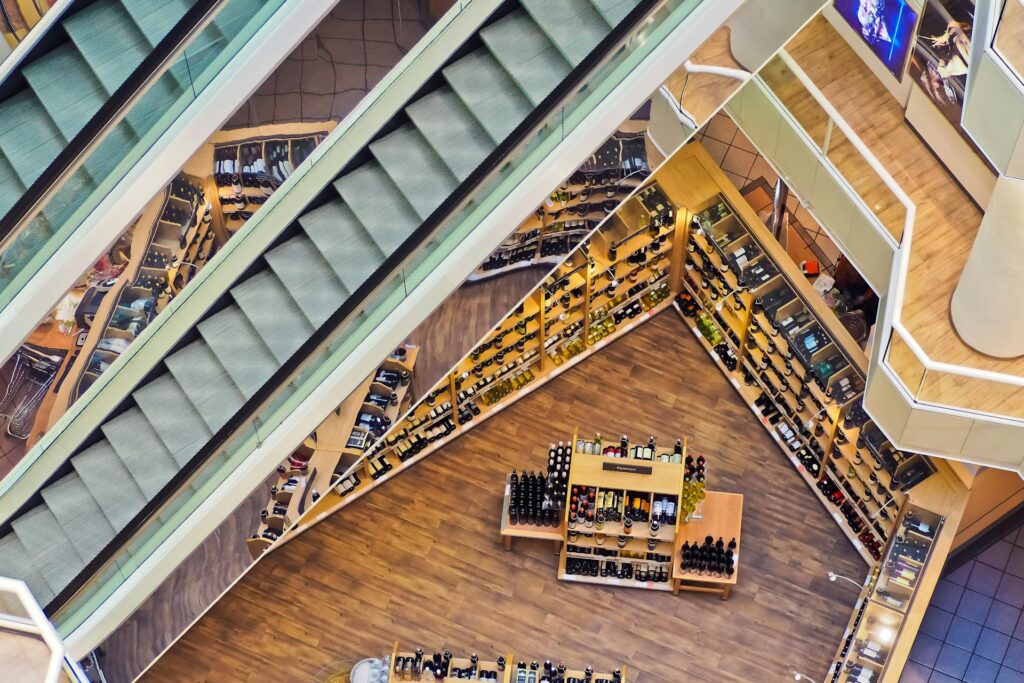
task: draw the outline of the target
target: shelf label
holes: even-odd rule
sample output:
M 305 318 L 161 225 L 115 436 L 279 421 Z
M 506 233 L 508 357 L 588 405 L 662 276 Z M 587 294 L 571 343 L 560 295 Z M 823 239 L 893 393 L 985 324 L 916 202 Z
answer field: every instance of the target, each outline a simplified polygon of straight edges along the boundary
M 654 582 L 650 581 L 646 582 L 646 587 L 650 589 L 653 589 L 655 586 Z
M 606 462 L 601 464 L 604 471 L 608 471 L 649 475 L 653 473 L 653 467 L 651 466 L 617 462 Z

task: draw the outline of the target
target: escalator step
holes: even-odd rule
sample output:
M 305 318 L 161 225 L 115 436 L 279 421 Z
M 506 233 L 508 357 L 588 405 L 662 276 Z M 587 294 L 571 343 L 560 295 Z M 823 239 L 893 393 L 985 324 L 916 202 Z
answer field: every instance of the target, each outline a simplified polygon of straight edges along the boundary
M 110 94 L 116 91 L 150 52 L 150 47 L 143 34 L 120 3 L 102 0 L 85 8 L 64 20 L 63 24 L 69 35 L 99 80 Z
M 283 364 L 312 335 L 313 329 L 280 279 L 269 268 L 259 272 L 231 289 L 232 296 L 243 313 L 279 363 Z
M 333 200 L 300 217 L 298 221 L 306 233 L 337 275 L 348 292 L 355 292 L 385 259 L 384 253 L 362 224 L 358 220 L 349 207 L 339 200 Z
M 123 6 L 144 35 L 151 46 L 155 47 L 195 3 L 195 0 L 121 0 Z
M 28 552 L 14 533 L 10 533 L 0 539 L 0 567 L 4 568 L 3 572 L 5 576 L 25 581 L 36 600 L 42 605 L 47 604 L 55 595 L 30 557 Z
M 355 216 L 386 255 L 392 254 L 422 221 L 378 162 L 370 160 L 334 182 L 335 187 Z
M 419 99 L 406 109 L 407 114 L 436 152 L 444 161 L 459 181 L 465 180 L 480 164 L 495 147 L 494 142 L 450 87 L 444 86 Z
M 541 28 L 573 66 L 578 65 L 610 31 L 609 25 L 589 0 L 561 0 L 555 3 L 548 0 L 520 0 Z
M 56 518 L 46 505 L 40 505 L 12 520 L 12 527 L 30 557 L 49 586 L 55 593 L 60 591 L 71 582 L 85 565 L 85 561 L 81 558 Z
M 165 364 L 190 401 L 211 431 L 215 432 L 226 423 L 245 401 L 244 397 L 223 366 L 204 341 L 197 340 L 165 359 Z
M 170 373 L 160 375 L 134 392 L 132 396 L 148 420 L 179 467 L 184 466 L 213 435 L 180 386 Z
M 639 4 L 639 0 L 591 0 L 592 3 L 611 28 L 615 27 Z
M 145 505 L 147 500 L 123 462 L 106 441 L 101 441 L 71 458 L 72 464 L 114 530 L 118 531 L 125 527 Z
M 298 304 L 303 314 L 313 327 L 319 328 L 349 295 L 347 291 L 319 250 L 306 235 L 298 235 L 265 254 L 265 259 Z
M 229 306 L 199 323 L 198 328 L 201 335 L 241 392 L 247 399 L 255 394 L 277 369 L 279 365 L 255 329 L 238 307 Z
M 107 99 L 107 94 L 81 54 L 73 44 L 68 43 L 59 46 L 35 61 L 25 66 L 22 71 L 35 94 L 64 137 L 70 141 L 97 112 Z
M 26 187 L 32 184 L 65 147 L 66 141 L 35 95 L 29 90 L 25 90 L 0 103 L 0 148 L 21 181 Z
M 480 31 L 483 42 L 536 107 L 571 71 L 570 65 L 530 16 L 520 8 Z
M 457 186 L 458 181 L 414 125 L 407 124 L 370 145 L 371 152 L 421 219 L 426 219 Z
M 101 428 L 111 447 L 119 456 L 145 496 L 147 500 L 154 498 L 157 494 L 178 471 L 178 466 L 143 413 L 136 406 L 103 423 Z
M 42 497 L 74 546 L 79 555 L 84 559 L 94 557 L 115 535 L 115 531 L 103 514 L 99 505 L 77 473 L 72 472 L 41 491 Z
M 496 59 L 486 49 L 478 49 L 443 70 L 443 75 L 459 97 L 496 143 L 505 139 L 532 110 L 530 102 Z

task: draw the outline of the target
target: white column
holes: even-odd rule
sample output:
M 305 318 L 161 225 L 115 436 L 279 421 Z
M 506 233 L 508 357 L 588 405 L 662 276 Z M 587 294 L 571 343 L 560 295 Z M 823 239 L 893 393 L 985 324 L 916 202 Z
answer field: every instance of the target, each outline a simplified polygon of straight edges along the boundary
M 952 297 L 951 315 L 954 326 L 965 343 L 982 353 L 1001 358 L 1008 358 L 1024 355 L 1024 181 L 1003 176 L 998 179 L 980 226 L 971 253 Z

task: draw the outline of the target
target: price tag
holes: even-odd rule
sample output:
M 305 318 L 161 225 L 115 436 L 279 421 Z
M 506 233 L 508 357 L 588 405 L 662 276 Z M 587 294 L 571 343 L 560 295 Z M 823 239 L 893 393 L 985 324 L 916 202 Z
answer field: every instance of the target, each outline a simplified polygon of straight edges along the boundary
M 509 496 L 511 491 L 511 489 L 510 484 L 506 484 L 505 491 L 505 496 Z
M 734 378 L 730 377 L 730 383 L 735 387 L 733 388 L 739 389 L 739 385 L 738 381 Z
M 654 588 L 654 582 L 650 581 L 648 581 L 646 585 L 647 585 L 647 588 Z
M 838 522 L 836 523 L 842 524 L 844 520 L 838 513 L 834 513 L 832 514 L 833 518 Z

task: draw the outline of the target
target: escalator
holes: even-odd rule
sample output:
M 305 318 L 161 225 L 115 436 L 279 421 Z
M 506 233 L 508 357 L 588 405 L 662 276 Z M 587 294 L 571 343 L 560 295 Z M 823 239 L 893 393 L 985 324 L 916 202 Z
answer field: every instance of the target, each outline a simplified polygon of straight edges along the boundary
M 58 44 L 21 67 L 6 79 L 0 109 L 0 217 L 6 216 L 21 197 L 49 167 L 195 4 L 196 0 L 100 0 L 62 18 L 58 26 L 51 27 L 49 39 Z M 197 52 L 237 30 L 239 23 L 246 21 L 253 8 L 232 4 L 225 13 L 216 15 L 192 46 Z M 113 153 L 119 146 L 111 144 L 103 155 L 89 157 L 74 178 L 88 192 L 111 171 L 119 158 Z M 145 118 L 156 109 L 149 106 L 143 110 L 133 109 L 109 134 L 126 146 L 136 143 L 149 126 Z M 155 85 L 162 90 L 149 95 L 153 100 L 171 102 L 182 94 L 189 82 L 183 65 L 175 65 L 174 79 L 159 79 Z M 60 221 L 60 215 L 48 217 L 53 222 Z
M 310 344 L 325 337 L 419 242 L 513 150 L 643 18 L 655 0 L 507 0 L 490 19 L 350 163 L 323 190 L 152 372 L 28 502 L 0 527 L 0 564 L 5 574 L 25 580 L 51 612 L 63 605 L 128 537 L 135 526 L 171 495 L 184 474 L 242 424 L 283 373 L 301 361 Z

